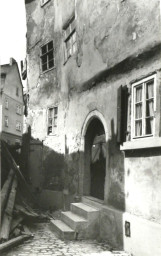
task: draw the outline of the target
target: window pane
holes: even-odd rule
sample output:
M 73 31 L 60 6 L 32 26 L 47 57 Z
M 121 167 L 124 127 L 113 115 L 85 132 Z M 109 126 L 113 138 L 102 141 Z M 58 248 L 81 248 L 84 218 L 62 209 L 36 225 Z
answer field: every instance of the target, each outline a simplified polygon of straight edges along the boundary
M 73 19 L 73 21 L 71 23 L 71 33 L 75 28 L 75 19 Z
M 57 115 L 58 113 L 58 107 L 54 107 L 54 115 Z
M 147 118 L 146 121 L 146 135 L 154 133 L 153 132 L 153 118 Z
M 47 45 L 43 45 L 45 46 L 42 46 L 41 51 L 42 49 L 42 54 L 45 54 L 47 51 Z
M 54 119 L 54 127 L 57 127 L 57 116 L 55 116 Z
M 53 60 L 54 55 L 53 57 L 53 51 L 50 51 L 48 54 L 48 60 L 50 60 L 48 61 Z
M 70 26 L 68 26 L 66 30 L 66 39 L 70 34 Z
M 67 52 L 67 57 L 69 58 L 71 55 L 71 49 L 68 49 Z
M 136 104 L 135 109 L 135 118 L 137 119 L 142 118 L 142 103 L 138 104 Z
M 72 40 L 74 44 L 76 41 L 76 32 L 74 32 L 72 36 Z
M 146 99 L 153 98 L 154 96 L 154 80 L 152 80 L 146 83 Z
M 137 120 L 139 121 L 135 121 L 135 136 L 141 136 L 142 134 L 142 120 Z
M 53 67 L 54 67 L 54 60 L 50 60 L 52 61 L 49 61 L 49 69 Z
M 42 63 L 43 64 L 47 63 L 47 55 L 45 55 L 41 57 Z
M 66 42 L 66 47 L 68 50 L 71 46 L 71 40 L 69 38 Z
M 46 63 L 42 65 L 42 71 L 46 71 L 47 69 L 47 63 Z
M 48 51 L 52 49 L 53 49 L 53 41 L 52 41 L 48 43 Z
M 135 101 L 138 102 L 142 101 L 142 85 L 140 85 L 136 87 L 136 97 Z
M 48 134 L 51 134 L 52 132 L 52 126 L 49 126 L 48 129 Z
M 152 100 L 148 100 L 150 101 L 146 101 L 146 116 L 148 117 L 149 116 L 153 116 L 154 114 L 154 101 Z
M 53 125 L 52 124 L 52 118 L 49 118 L 48 123 L 49 126 Z
M 52 118 L 53 116 L 53 108 L 51 108 L 48 110 L 48 114 L 49 118 Z

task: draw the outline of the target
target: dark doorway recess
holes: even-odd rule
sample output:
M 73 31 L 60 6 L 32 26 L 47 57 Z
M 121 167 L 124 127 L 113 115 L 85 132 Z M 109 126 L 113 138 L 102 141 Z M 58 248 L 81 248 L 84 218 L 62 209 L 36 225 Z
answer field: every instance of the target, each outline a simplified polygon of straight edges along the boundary
M 105 131 L 103 126 L 101 122 L 98 118 L 93 118 L 88 126 L 85 138 L 85 155 L 86 161 L 85 166 L 86 178 L 87 178 L 85 182 L 88 182 L 87 187 L 88 185 L 88 195 L 103 200 L 104 198 L 104 186 L 105 182 L 106 164 L 106 150 L 105 135 Z

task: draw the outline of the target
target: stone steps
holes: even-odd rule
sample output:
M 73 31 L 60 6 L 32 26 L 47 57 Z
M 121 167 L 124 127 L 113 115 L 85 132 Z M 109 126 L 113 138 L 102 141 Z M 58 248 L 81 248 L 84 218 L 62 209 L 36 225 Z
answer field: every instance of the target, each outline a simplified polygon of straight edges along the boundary
M 61 212 L 61 220 L 52 220 L 50 223 L 51 229 L 61 238 L 70 240 L 83 238 L 86 239 L 95 238 L 98 234 L 99 211 L 100 210 L 83 203 L 72 203 L 71 206 L 71 211 L 63 212 Z
M 78 215 L 83 217 L 88 220 L 92 217 L 93 218 L 97 218 L 99 215 L 99 209 L 92 207 L 83 203 L 71 203 L 71 212 L 72 212 Z
M 81 229 L 86 227 L 87 225 L 87 220 L 84 218 L 83 218 L 76 214 L 70 211 L 66 212 L 62 212 L 61 214 L 61 217 L 62 221 L 70 227 L 77 232 L 79 232 Z
M 72 229 L 62 221 L 60 220 L 51 220 L 50 222 L 50 226 L 51 230 L 57 234 L 61 239 L 74 240 L 75 238 L 75 231 Z

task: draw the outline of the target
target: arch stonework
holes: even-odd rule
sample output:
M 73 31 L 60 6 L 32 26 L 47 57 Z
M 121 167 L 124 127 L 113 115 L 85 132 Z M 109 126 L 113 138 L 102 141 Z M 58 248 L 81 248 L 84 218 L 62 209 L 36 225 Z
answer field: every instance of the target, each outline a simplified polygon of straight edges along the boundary
M 81 146 L 80 150 L 83 151 L 84 151 L 85 145 L 85 137 L 89 123 L 93 120 L 91 119 L 97 118 L 102 122 L 105 132 L 105 139 L 107 143 L 108 139 L 108 134 L 107 125 L 104 117 L 101 112 L 98 111 L 98 110 L 94 110 L 92 111 L 87 115 L 85 120 L 83 124 L 81 135 L 81 144 L 80 148 Z

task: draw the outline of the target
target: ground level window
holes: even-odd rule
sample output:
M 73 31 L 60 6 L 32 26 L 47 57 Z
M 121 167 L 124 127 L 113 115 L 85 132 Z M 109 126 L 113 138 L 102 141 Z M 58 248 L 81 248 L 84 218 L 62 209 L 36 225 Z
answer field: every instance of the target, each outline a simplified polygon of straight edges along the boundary
M 52 107 L 48 109 L 48 135 L 53 134 L 54 132 L 54 130 L 57 126 L 58 110 L 58 107 Z
M 50 41 L 50 42 L 46 44 L 41 47 L 41 66 L 42 72 L 44 72 L 48 70 L 49 70 L 54 67 L 55 63 L 54 62 L 54 52 L 53 41 Z
M 156 100 L 155 91 L 156 78 L 155 75 L 153 75 L 136 83 L 132 85 L 132 111 L 133 109 L 132 118 L 133 138 L 136 138 L 146 136 L 153 136 L 154 134 L 154 128 L 155 124 L 154 119 L 155 104 Z

